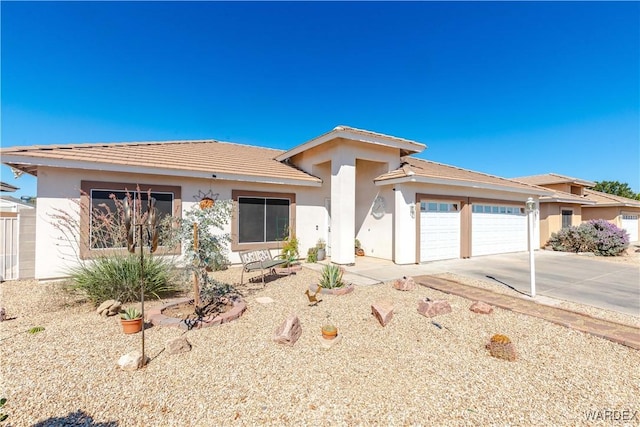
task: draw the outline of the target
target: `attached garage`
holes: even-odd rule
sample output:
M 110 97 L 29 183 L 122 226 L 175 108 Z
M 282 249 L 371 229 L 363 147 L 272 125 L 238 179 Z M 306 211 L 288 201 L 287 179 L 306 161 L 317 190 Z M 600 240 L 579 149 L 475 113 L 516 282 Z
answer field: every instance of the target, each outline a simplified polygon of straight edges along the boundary
M 622 228 L 629 234 L 629 238 L 630 242 L 635 242 L 639 240 L 639 232 L 638 234 L 639 229 L 638 225 L 639 221 L 639 214 L 624 214 L 621 216 Z
M 472 207 L 471 234 L 471 240 L 472 256 L 488 255 L 502 253 L 526 251 L 528 246 L 528 237 L 527 218 L 524 207 L 514 205 L 492 204 L 478 204 L 474 203 Z
M 428 200 L 420 202 L 420 262 L 458 258 L 460 257 L 460 245 L 461 237 L 460 226 L 461 222 L 460 217 L 460 202 L 437 200 Z

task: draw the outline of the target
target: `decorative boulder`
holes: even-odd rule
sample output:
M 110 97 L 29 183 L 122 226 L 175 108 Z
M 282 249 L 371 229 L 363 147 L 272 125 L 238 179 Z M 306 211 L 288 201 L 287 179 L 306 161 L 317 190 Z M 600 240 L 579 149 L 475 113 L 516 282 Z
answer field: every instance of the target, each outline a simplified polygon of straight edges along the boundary
M 298 316 L 292 314 L 277 328 L 274 335 L 273 340 L 278 343 L 293 346 L 300 336 L 302 332 L 302 330 Z
M 188 352 L 192 349 L 192 345 L 188 341 L 186 338 L 181 336 L 177 338 L 167 341 L 165 345 L 165 348 L 168 354 L 175 354 Z
M 122 356 L 118 361 L 118 365 L 122 370 L 129 371 L 133 371 L 138 369 L 143 366 L 143 359 L 142 354 L 138 351 L 133 351 Z
M 490 305 L 480 301 L 476 301 L 470 306 L 470 310 L 475 313 L 482 314 L 491 314 L 493 311 L 493 307 Z
M 411 277 L 406 277 L 406 276 L 401 279 L 396 280 L 393 284 L 393 287 L 398 290 L 405 291 L 407 291 L 414 290 L 416 286 L 414 279 Z
M 505 360 L 510 361 L 516 361 L 516 352 L 515 347 L 511 341 L 506 335 L 497 334 L 492 336 L 489 343 L 485 346 L 490 352 L 491 356 Z
M 450 305 L 448 301 L 444 300 L 438 300 L 432 301 L 427 298 L 423 299 L 425 300 L 420 301 L 417 310 L 419 313 L 429 318 L 444 314 L 450 313 L 452 310 Z
M 389 323 L 393 316 L 394 305 L 388 301 L 381 301 L 373 304 L 371 306 L 372 313 L 380 323 L 383 327 Z
M 111 299 L 105 301 L 96 309 L 96 313 L 104 317 L 113 316 L 119 313 L 121 309 L 121 302 Z

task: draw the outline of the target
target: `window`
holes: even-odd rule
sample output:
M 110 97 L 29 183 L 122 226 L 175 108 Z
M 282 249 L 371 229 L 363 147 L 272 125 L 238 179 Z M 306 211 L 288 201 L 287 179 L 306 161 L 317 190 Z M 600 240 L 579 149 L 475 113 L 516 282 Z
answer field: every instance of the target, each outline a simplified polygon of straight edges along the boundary
M 100 236 L 101 230 L 99 223 L 101 215 L 106 215 L 117 212 L 116 200 L 120 201 L 124 201 L 128 192 L 133 202 L 134 219 L 139 211 L 146 212 L 149 195 L 155 200 L 155 206 L 157 210 L 157 223 L 161 222 L 166 216 L 171 216 L 173 211 L 173 206 L 174 194 L 167 192 L 144 192 L 117 190 L 106 190 L 92 189 L 90 192 L 90 214 L 91 218 L 90 223 L 89 243 L 91 249 L 122 248 L 126 246 L 126 242 L 124 234 L 118 240 L 118 236 L 108 235 Z
M 126 252 L 126 232 L 105 234 L 105 228 L 101 226 L 100 216 L 116 211 L 116 200 L 123 201 L 128 191 L 131 196 L 142 200 L 142 209 L 145 213 L 149 193 L 156 201 L 155 205 L 158 213 L 158 223 L 166 216 L 180 216 L 182 211 L 181 200 L 181 188 L 176 186 L 150 185 L 144 184 L 82 181 L 81 186 L 80 245 L 80 258 L 85 259 L 103 255 L 107 251 Z M 172 248 L 162 248 L 162 239 L 157 253 L 180 253 L 180 247 Z M 117 223 L 116 227 L 121 227 L 124 231 L 124 224 Z M 140 210 L 139 206 L 134 202 L 134 210 Z
M 472 212 L 475 213 L 505 214 L 506 215 L 524 215 L 524 208 L 520 207 L 513 206 L 493 205 L 485 205 L 473 203 L 472 208 Z
M 288 232 L 295 232 L 295 195 L 291 194 L 233 190 L 232 195 L 235 213 L 232 220 L 232 250 L 241 250 L 263 248 L 278 248 L 284 238 L 288 236 Z
M 246 197 L 240 197 L 238 200 L 238 207 L 239 243 L 273 242 L 281 240 L 285 237 L 288 231 L 289 223 L 289 217 L 290 199 Z
M 562 228 L 567 228 L 571 226 L 572 224 L 572 217 L 573 211 L 571 210 L 563 210 L 561 211 L 562 217 Z
M 420 206 L 422 212 L 458 212 L 458 203 L 450 203 L 428 202 L 421 202 Z

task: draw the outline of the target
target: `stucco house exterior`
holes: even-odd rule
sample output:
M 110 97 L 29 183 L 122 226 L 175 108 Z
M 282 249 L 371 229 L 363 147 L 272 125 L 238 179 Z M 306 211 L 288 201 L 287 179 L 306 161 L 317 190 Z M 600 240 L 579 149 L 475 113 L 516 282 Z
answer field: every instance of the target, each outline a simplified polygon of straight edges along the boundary
M 627 231 L 631 242 L 639 241 L 640 207 L 640 201 L 617 196 L 593 190 L 595 182 L 553 173 L 514 178 L 514 180 L 547 188 L 553 191 L 553 195 L 540 196 L 540 245 L 545 246 L 552 234 L 565 227 L 578 225 L 583 222 L 595 219 L 604 219 Z
M 104 201 L 110 193 L 123 194 L 125 189 L 150 190 L 158 202 L 159 209 L 180 216 L 206 193 L 216 194 L 219 200 L 232 200 L 233 214 L 227 231 L 232 235 L 230 261 L 238 264 L 240 251 L 261 248 L 278 251 L 280 234 L 286 229 L 296 233 L 302 255 L 321 238 L 327 241 L 327 254 L 334 263 L 345 265 L 355 263 L 354 240 L 359 239 L 367 255 L 404 264 L 527 250 L 528 236 L 525 203 L 529 196 L 536 200 L 553 192 L 538 186 L 412 157 L 427 147 L 419 142 L 345 126 L 340 126 L 287 151 L 209 140 L 18 147 L 2 149 L 2 163 L 38 177 L 36 277 L 40 279 L 59 277 L 76 259 L 61 252 L 60 233 L 51 223 L 48 213 L 55 209 L 67 209 L 80 216 L 75 200 L 90 205 Z M 83 235 L 88 235 L 89 218 L 80 218 Z M 90 259 L 92 250 L 78 256 Z M 534 239 L 539 240 L 537 223 Z

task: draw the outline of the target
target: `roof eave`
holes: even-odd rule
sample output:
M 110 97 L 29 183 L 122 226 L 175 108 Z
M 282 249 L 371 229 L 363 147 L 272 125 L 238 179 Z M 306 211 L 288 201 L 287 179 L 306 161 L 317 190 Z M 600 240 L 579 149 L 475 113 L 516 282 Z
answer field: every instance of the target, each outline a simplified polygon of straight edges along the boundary
M 390 185 L 402 183 L 417 183 L 436 184 L 463 187 L 468 187 L 476 189 L 481 189 L 502 191 L 506 191 L 514 193 L 533 195 L 542 196 L 551 194 L 551 192 L 538 188 L 515 188 L 513 187 L 494 184 L 478 182 L 463 181 L 439 178 L 427 177 L 414 176 L 408 176 L 390 179 L 374 180 L 376 186 Z
M 380 134 L 373 134 L 356 132 L 339 126 L 334 129 L 293 148 L 275 157 L 274 160 L 283 161 L 303 152 L 332 140 L 340 138 L 374 144 L 394 147 L 399 149 L 402 156 L 419 153 L 426 149 L 426 145 L 417 142 L 394 137 L 385 136 Z
M 595 205 L 596 203 L 595 201 L 585 200 L 578 200 L 567 198 L 548 196 L 542 196 L 540 200 L 541 203 L 563 203 L 578 204 L 586 206 Z
M 309 179 L 281 178 L 261 175 L 247 175 L 222 173 L 215 171 L 189 170 L 163 168 L 144 166 L 136 166 L 135 172 L 139 174 L 157 175 L 194 178 L 223 180 L 232 181 L 301 186 L 319 187 L 323 184 L 320 178 L 310 176 Z M 131 169 L 130 165 L 115 164 L 110 163 L 88 162 L 73 160 L 48 159 L 29 157 L 30 163 L 26 163 L 22 157 L 10 156 L 3 156 L 3 163 L 12 167 L 23 166 L 18 169 L 23 170 L 23 167 L 34 171 L 32 175 L 37 176 L 37 170 L 38 166 L 75 169 L 84 170 L 131 173 Z M 26 169 L 25 172 L 30 173 Z

